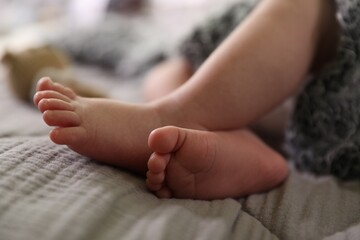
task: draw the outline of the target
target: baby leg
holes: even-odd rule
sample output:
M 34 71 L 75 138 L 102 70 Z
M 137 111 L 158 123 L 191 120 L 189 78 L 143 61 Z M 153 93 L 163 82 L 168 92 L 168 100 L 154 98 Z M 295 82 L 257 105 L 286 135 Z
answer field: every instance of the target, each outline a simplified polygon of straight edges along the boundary
M 222 14 L 214 16 L 209 16 L 205 18 L 201 24 L 194 28 L 191 32 L 178 47 L 178 56 L 170 58 L 154 67 L 147 75 L 144 82 L 143 93 L 145 100 L 150 101 L 157 99 L 166 95 L 178 88 L 190 78 L 199 67 L 233 30 L 243 21 L 256 5 L 256 2 L 247 0 L 245 1 L 240 1 L 234 4 L 229 5 Z
M 159 105 L 176 105 L 184 114 L 186 118 L 190 118 L 200 123 L 208 129 L 217 130 L 223 130 L 244 127 L 258 119 L 266 114 L 285 100 L 299 91 L 303 86 L 305 77 L 311 68 L 316 56 L 320 42 L 329 27 L 333 27 L 330 20 L 336 19 L 331 1 L 297 0 L 293 1 L 279 0 L 263 0 L 244 22 L 235 29 L 201 66 L 189 80 L 171 94 L 157 101 Z
M 145 78 L 143 88 L 142 87 L 143 96 L 146 101 L 150 101 L 155 100 L 167 95 L 185 83 L 192 75 L 194 71 L 189 61 L 183 57 L 178 57 L 176 58 L 167 60 L 164 62 L 156 66 L 151 70 L 149 72 Z

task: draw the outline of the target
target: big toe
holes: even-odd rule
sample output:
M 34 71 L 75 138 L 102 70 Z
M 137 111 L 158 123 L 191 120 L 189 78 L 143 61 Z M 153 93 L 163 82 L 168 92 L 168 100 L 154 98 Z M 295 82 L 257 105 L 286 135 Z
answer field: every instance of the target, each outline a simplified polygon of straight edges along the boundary
M 148 144 L 151 150 L 155 152 L 164 154 L 176 151 L 177 149 L 181 147 L 182 141 L 183 143 L 186 135 L 184 131 L 181 131 L 181 129 L 176 127 L 171 126 L 167 126 L 167 127 L 158 128 L 151 132 L 150 136 L 149 134 Z
M 49 77 L 43 77 L 38 81 L 36 89 L 38 92 L 41 91 L 50 90 L 58 92 L 62 94 L 71 99 L 74 99 L 76 96 L 75 92 L 69 88 L 64 86 L 64 85 L 58 83 L 54 83 Z
M 36 91 L 42 91 L 51 89 L 51 85 L 53 84 L 52 80 L 48 77 L 44 77 L 40 79 L 37 83 L 36 87 Z

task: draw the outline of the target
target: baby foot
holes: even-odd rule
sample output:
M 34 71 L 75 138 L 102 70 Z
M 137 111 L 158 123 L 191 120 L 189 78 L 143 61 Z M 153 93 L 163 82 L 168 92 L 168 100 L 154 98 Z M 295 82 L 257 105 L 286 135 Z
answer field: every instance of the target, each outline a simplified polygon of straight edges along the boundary
M 57 144 L 64 144 L 68 146 L 73 150 L 81 154 L 103 162 L 140 172 L 145 174 L 147 161 L 150 154 L 147 145 L 147 138 L 152 129 L 159 126 L 159 118 L 156 112 L 144 106 L 125 104 L 115 101 L 107 99 L 101 99 L 85 98 L 77 96 L 71 89 L 67 88 L 60 84 L 54 83 L 48 78 L 43 78 L 38 83 L 37 88 L 37 92 L 34 97 L 34 103 L 42 113 L 44 121 L 50 126 L 56 127 L 50 133 L 51 140 Z
M 153 153 L 148 162 L 147 187 L 161 198 L 168 198 L 172 197 L 209 200 L 230 197 L 238 197 L 272 188 L 284 180 L 288 172 L 285 160 L 278 154 L 261 142 L 257 137 L 247 130 L 239 130 L 227 132 L 210 132 L 171 127 L 164 127 L 153 131 L 149 137 L 148 143 Z

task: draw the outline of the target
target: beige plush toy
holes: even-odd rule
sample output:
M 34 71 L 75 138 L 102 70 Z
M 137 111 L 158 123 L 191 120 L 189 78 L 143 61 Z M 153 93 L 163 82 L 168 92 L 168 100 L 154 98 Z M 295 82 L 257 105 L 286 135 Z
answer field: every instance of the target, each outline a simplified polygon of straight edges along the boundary
M 32 102 L 32 97 L 35 91 L 36 83 L 41 77 L 48 76 L 52 78 L 55 82 L 59 82 L 73 89 L 78 95 L 86 97 L 104 97 L 104 94 L 97 90 L 75 80 L 70 70 L 70 62 L 66 55 L 62 51 L 47 46 L 24 50 L 24 51 L 16 53 L 12 53 L 8 52 L 4 54 L 1 61 L 7 70 L 8 78 L 10 86 L 17 97 L 27 102 Z

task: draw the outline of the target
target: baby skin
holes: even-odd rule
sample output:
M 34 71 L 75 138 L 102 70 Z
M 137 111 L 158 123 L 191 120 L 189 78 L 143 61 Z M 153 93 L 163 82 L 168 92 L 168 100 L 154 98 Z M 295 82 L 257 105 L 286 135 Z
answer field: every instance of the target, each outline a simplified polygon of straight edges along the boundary
M 171 197 L 208 200 L 242 196 L 271 189 L 283 181 L 288 173 L 287 165 L 283 157 L 264 143 L 258 137 L 248 130 L 247 126 L 266 114 L 296 92 L 310 67 L 322 32 L 324 1 L 304 0 L 264 0 L 242 25 L 238 27 L 188 81 L 172 92 L 152 102 L 141 104 L 129 104 L 107 99 L 90 99 L 77 96 L 72 90 L 45 78 L 38 82 L 34 103 L 42 113 L 45 123 L 55 127 L 50 133 L 51 140 L 58 144 L 64 144 L 76 152 L 102 162 L 124 168 L 146 176 L 146 186 L 159 197 L 166 199 Z M 280 26 L 276 35 L 271 31 L 273 25 Z M 279 62 L 272 56 L 280 56 Z M 269 39 L 265 44 L 264 38 Z
M 107 99 L 90 99 L 77 96 L 72 90 L 61 85 L 53 82 L 48 78 L 43 78 L 38 82 L 37 91 L 34 97 L 34 103 L 43 114 L 44 121 L 50 126 L 57 127 L 50 132 L 50 139 L 57 144 L 64 144 L 73 150 L 79 153 L 105 163 L 122 167 L 147 176 L 147 187 L 156 193 L 157 197 L 166 198 L 217 199 L 240 196 L 269 189 L 281 182 L 286 175 L 287 171 L 286 165 L 281 156 L 261 142 L 254 134 L 246 130 L 225 131 L 213 132 L 168 126 L 159 128 L 159 121 L 155 120 L 162 114 L 152 106 L 144 106 L 130 105 Z M 260 173 L 262 178 L 253 178 Z M 145 142 L 148 138 L 148 148 Z

